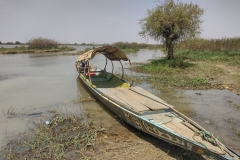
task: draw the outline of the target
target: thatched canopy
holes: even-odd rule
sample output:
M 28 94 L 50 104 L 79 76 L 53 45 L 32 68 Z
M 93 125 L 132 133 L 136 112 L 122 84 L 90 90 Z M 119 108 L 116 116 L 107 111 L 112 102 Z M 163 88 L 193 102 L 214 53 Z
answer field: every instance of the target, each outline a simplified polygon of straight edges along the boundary
M 83 53 L 85 54 L 80 55 L 76 62 L 79 62 L 83 60 L 88 61 L 92 59 L 93 59 L 96 54 L 102 54 L 107 58 L 112 61 L 117 61 L 122 60 L 127 61 L 129 60 L 127 56 L 126 56 L 124 52 L 117 48 L 112 46 L 104 46 L 102 47 L 96 48 L 95 50 L 91 50 L 87 52 Z

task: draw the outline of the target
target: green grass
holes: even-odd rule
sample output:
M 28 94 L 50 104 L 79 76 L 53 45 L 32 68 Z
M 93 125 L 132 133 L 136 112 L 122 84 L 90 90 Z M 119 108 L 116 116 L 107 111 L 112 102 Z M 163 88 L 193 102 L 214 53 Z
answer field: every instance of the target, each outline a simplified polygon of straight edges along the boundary
M 211 51 L 199 51 L 181 50 L 176 50 L 176 52 L 174 53 L 177 60 L 179 58 L 191 61 L 198 61 L 215 62 L 223 62 L 232 65 L 240 66 L 240 51 L 220 51 L 215 52 Z
M 187 59 L 191 61 L 197 61 L 218 62 L 223 62 L 231 65 L 240 66 L 240 60 L 239 62 L 240 56 L 240 37 L 235 37 L 233 38 L 212 39 L 203 39 L 197 38 L 184 41 L 179 43 L 175 45 L 175 49 L 174 54 L 176 58 L 180 57 L 186 60 Z
M 152 87 L 162 90 L 167 90 L 176 88 L 193 89 L 207 89 L 212 87 L 214 88 L 218 88 L 222 86 L 211 83 L 218 77 L 219 77 L 225 73 L 223 69 L 217 67 L 211 63 L 191 63 L 187 61 L 180 57 L 179 59 L 171 60 L 164 58 L 156 60 L 154 60 L 149 63 L 134 67 L 133 69 L 138 72 L 143 73 L 148 73 L 152 75 L 150 76 L 146 76 L 145 80 L 149 83 L 152 84 Z
M 170 89 L 178 88 L 191 89 L 199 88 L 199 89 L 204 87 L 205 88 L 210 85 L 211 85 L 210 81 L 208 79 L 200 77 L 192 77 L 176 75 L 172 76 L 163 75 L 165 76 L 160 75 L 156 75 L 154 76 L 148 76 L 145 80 L 152 85 L 153 88 L 166 91 Z
M 186 62 L 182 59 L 169 60 L 166 58 L 161 58 L 163 59 L 153 60 L 149 63 L 136 67 L 137 71 L 143 72 L 146 73 L 166 73 L 170 74 L 178 72 L 181 72 L 182 70 L 183 69 L 194 66 L 195 65 L 188 62 Z

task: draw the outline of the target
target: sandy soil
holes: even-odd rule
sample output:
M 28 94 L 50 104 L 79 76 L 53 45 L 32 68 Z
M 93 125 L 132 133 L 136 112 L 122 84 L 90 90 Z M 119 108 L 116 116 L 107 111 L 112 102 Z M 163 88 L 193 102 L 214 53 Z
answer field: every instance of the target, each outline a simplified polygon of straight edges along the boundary
M 204 158 L 199 155 L 193 153 L 172 145 L 148 135 L 142 132 L 138 132 L 133 128 L 135 134 L 130 136 L 132 138 L 123 137 L 117 133 L 109 131 L 104 132 L 103 134 L 99 136 L 97 140 L 95 145 L 88 147 L 86 151 L 72 151 L 67 154 L 68 158 L 72 159 L 76 159 L 80 156 L 85 159 L 92 158 L 90 159 L 96 160 L 100 159 L 109 160 L 115 159 L 120 160 L 126 160 L 124 159 L 133 160 L 137 159 L 144 160 L 148 159 L 149 160 L 162 159 L 166 160 L 185 159 L 183 160 L 192 159 L 201 160 Z

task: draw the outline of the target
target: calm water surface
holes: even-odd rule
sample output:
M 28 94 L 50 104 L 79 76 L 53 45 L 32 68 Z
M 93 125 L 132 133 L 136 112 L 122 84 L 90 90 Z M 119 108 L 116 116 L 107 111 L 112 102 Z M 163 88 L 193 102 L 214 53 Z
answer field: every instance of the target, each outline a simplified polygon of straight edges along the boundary
M 102 104 L 97 101 L 92 101 L 78 102 L 80 98 L 86 98 L 91 97 L 90 93 L 77 77 L 78 75 L 75 69 L 74 63 L 78 56 L 62 56 L 57 53 L 45 53 L 41 54 L 20 54 L 8 55 L 0 54 L 0 142 L 0 146 L 5 145 L 9 140 L 30 127 L 30 122 L 37 120 L 48 120 L 50 116 L 49 111 L 58 110 L 71 113 L 84 114 L 87 112 L 91 119 L 106 128 L 118 131 L 123 137 L 130 138 L 132 133 L 126 129 L 110 111 L 105 108 Z M 230 92 L 226 91 L 213 90 L 205 91 L 192 90 L 188 91 L 177 91 L 173 93 L 165 93 L 151 89 L 149 84 L 144 83 L 139 85 L 157 95 L 169 103 L 173 105 L 180 111 L 187 115 L 211 132 L 220 137 L 223 142 L 232 148 L 239 151 L 240 138 L 236 135 L 240 130 L 240 112 L 234 104 L 240 104 L 240 97 Z M 132 62 L 145 62 L 150 59 L 163 56 L 160 51 L 148 50 L 140 50 L 140 52 L 128 54 Z M 105 57 L 98 56 L 91 62 L 96 66 L 104 68 L 105 63 Z M 114 71 L 121 72 L 121 67 L 119 62 L 114 62 Z M 84 50 L 86 46 L 82 47 L 76 46 L 77 50 Z M 109 63 L 107 70 L 112 71 L 111 63 Z M 128 62 L 123 62 L 124 67 L 129 67 Z M 35 115 L 28 115 L 33 113 L 38 113 Z

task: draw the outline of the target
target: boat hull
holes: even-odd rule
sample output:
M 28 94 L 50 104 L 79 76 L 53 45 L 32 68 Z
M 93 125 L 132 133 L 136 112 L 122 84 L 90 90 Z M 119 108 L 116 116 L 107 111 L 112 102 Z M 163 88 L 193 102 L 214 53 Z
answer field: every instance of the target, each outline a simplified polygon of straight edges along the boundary
M 138 115 L 126 109 L 117 103 L 108 98 L 103 95 L 96 89 L 90 85 L 80 76 L 79 76 L 81 80 L 94 96 L 103 104 L 115 114 L 124 121 L 134 127 L 142 131 L 155 137 L 175 145 L 193 152 L 197 153 L 201 155 L 204 155 L 218 159 L 227 159 L 232 160 L 233 158 L 224 155 L 220 155 L 217 153 L 213 151 L 209 150 L 200 144 L 189 140 L 186 138 L 172 131 L 160 126 L 150 122 L 150 121 L 145 119 Z

